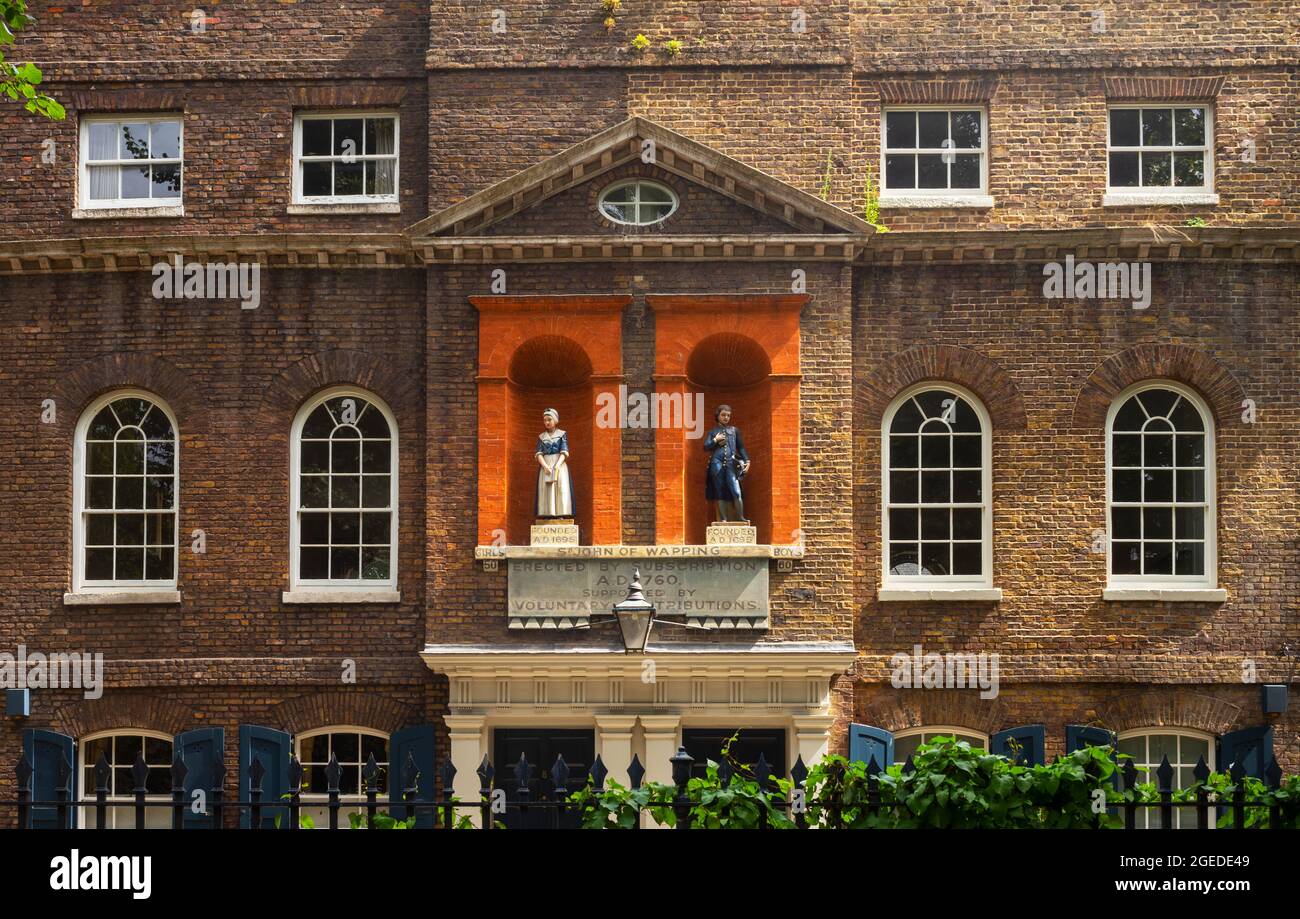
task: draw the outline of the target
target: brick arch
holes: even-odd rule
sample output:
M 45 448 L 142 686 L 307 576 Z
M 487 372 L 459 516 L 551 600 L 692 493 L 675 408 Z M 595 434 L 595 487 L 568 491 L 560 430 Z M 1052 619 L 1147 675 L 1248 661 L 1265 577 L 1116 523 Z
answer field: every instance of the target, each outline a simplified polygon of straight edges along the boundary
M 967 728 L 990 736 L 1002 726 L 1001 705 L 995 700 L 980 700 L 977 695 L 965 692 L 928 691 L 921 694 L 914 693 L 905 698 L 888 698 L 869 705 L 860 712 L 863 723 L 897 733 L 909 729 L 941 725 Z
M 1189 728 L 1215 735 L 1222 734 L 1235 724 L 1242 710 L 1239 705 L 1206 694 L 1184 689 L 1154 690 L 1135 695 L 1122 697 L 1109 704 L 1100 714 L 1102 725 L 1117 732 L 1154 727 Z
M 405 411 L 418 404 L 420 396 L 419 380 L 403 372 L 385 356 L 357 350 L 337 349 L 308 356 L 289 366 L 267 385 L 260 404 L 256 422 L 259 430 L 286 435 L 299 408 L 314 393 L 331 386 L 341 385 L 354 386 L 368 390 L 388 404 L 400 422 Z
M 1028 427 L 1023 398 L 1011 376 L 995 361 L 972 349 L 948 345 L 925 345 L 911 348 L 885 360 L 857 386 L 855 395 L 868 427 L 878 426 L 886 410 L 898 395 L 914 384 L 928 382 L 958 384 L 970 390 L 982 401 L 996 431 L 1021 430 Z
M 1109 409 L 1117 395 L 1130 386 L 1150 379 L 1170 379 L 1192 387 L 1202 395 L 1219 426 L 1239 415 L 1246 391 L 1227 368 L 1210 355 L 1189 346 L 1170 344 L 1142 344 L 1109 357 L 1094 370 L 1082 387 L 1076 400 L 1073 416 L 1073 427 L 1080 429 L 1102 429 Z
M 415 708 L 372 691 L 365 692 L 337 692 L 309 693 L 286 700 L 275 706 L 269 712 L 270 723 L 283 730 L 296 734 L 336 725 L 350 725 L 369 728 L 390 734 L 405 726 L 417 723 L 420 719 Z
M 173 735 L 202 726 L 196 721 L 193 709 L 179 702 L 147 695 L 116 694 L 95 700 L 84 700 L 63 706 L 54 713 L 53 722 L 62 732 L 76 738 L 106 730 L 129 729 L 151 730 Z
M 56 400 L 58 425 L 74 426 L 87 406 L 98 396 L 117 389 L 138 388 L 155 394 L 166 403 L 176 418 L 182 436 L 207 432 L 208 426 L 207 411 L 202 389 L 187 375 L 168 362 L 150 354 L 130 352 L 122 352 L 97 356 L 85 362 L 60 378 L 53 393 Z

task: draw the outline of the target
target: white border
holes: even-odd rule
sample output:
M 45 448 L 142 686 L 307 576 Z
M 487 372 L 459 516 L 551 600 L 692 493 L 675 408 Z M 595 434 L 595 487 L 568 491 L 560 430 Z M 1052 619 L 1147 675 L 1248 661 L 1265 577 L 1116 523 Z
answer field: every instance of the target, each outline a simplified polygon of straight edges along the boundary
M 650 179 L 638 177 L 634 177 L 613 183 L 601 190 L 597 197 L 597 212 L 601 218 L 617 225 L 635 227 L 646 227 L 655 226 L 664 222 L 676 213 L 680 206 L 680 200 L 675 191 L 664 183 Z M 636 222 L 619 220 L 613 217 L 602 208 L 606 197 L 613 192 L 634 185 L 646 185 L 655 187 L 667 193 L 671 201 L 672 207 L 667 213 L 653 221 L 645 222 Z M 638 214 L 640 211 L 640 198 L 639 193 L 637 197 L 638 205 Z
M 987 104 L 953 104 L 891 105 L 882 107 L 879 122 L 879 202 L 881 206 L 910 207 L 992 207 L 993 201 L 989 194 L 989 162 L 991 157 L 988 143 L 989 111 Z M 891 189 L 886 185 L 887 127 L 887 115 L 891 112 L 917 112 L 921 111 L 943 111 L 947 112 L 978 111 L 981 116 L 981 136 L 979 148 L 956 148 L 942 149 L 920 148 L 913 149 L 899 148 L 892 152 L 905 154 L 931 153 L 980 154 L 980 184 L 978 188 L 945 188 L 927 189 L 917 188 Z M 943 199 L 944 203 L 928 204 L 913 203 L 909 199 L 929 197 Z M 949 115 L 949 130 L 951 133 L 951 115 Z
M 374 596 L 385 595 L 376 602 L 395 602 L 398 564 L 399 464 L 398 427 L 392 411 L 382 399 L 360 387 L 340 385 L 317 392 L 300 407 L 291 427 L 289 467 L 290 489 L 290 550 L 289 593 L 300 596 L 287 602 L 306 602 L 304 595 L 319 593 L 325 602 L 349 602 L 327 596 L 355 592 Z M 389 425 L 390 435 L 390 577 L 384 580 L 374 579 L 338 580 L 332 579 L 300 580 L 297 575 L 299 568 L 299 508 L 300 492 L 299 465 L 301 432 L 306 420 L 319 405 L 340 395 L 363 399 L 382 411 Z
M 74 218 L 88 218 L 87 211 L 109 210 L 130 212 L 139 209 L 152 210 L 166 207 L 169 213 L 156 216 L 183 216 L 183 201 L 187 183 L 185 157 L 185 112 L 143 114 L 128 113 L 88 115 L 79 118 L 78 179 Z M 88 155 L 90 126 L 96 123 L 152 123 L 176 120 L 180 125 L 179 141 L 180 147 L 176 162 L 180 165 L 182 180 L 181 194 L 174 198 L 120 198 L 90 200 L 89 193 Z M 144 160 L 138 162 L 147 163 L 160 162 L 166 164 L 174 161 L 170 158 Z M 107 216 L 155 216 L 150 214 L 121 213 Z
M 882 417 L 881 428 L 881 591 L 904 589 L 926 592 L 955 588 L 993 589 L 992 550 L 993 527 L 992 444 L 993 429 L 990 417 L 981 400 L 965 387 L 941 380 L 932 380 L 913 385 L 896 396 Z M 896 412 L 905 402 L 920 393 L 932 390 L 952 391 L 966 401 L 975 411 L 982 427 L 982 482 L 984 509 L 982 544 L 982 575 L 978 577 L 963 575 L 893 575 L 889 573 L 889 511 L 890 507 L 889 480 L 889 428 Z M 976 596 L 970 599 L 1000 599 L 1000 594 Z M 896 599 L 886 593 L 878 599 Z
M 1106 186 L 1106 200 L 1104 206 L 1156 204 L 1218 204 L 1218 196 L 1214 194 L 1214 128 L 1215 108 L 1211 103 L 1183 101 L 1179 102 L 1156 101 L 1107 104 L 1106 110 L 1106 148 L 1105 152 Z M 1159 109 L 1204 108 L 1206 138 L 1203 145 L 1194 147 L 1155 146 L 1149 147 L 1111 147 L 1111 111 L 1132 109 Z M 1204 168 L 1205 182 L 1202 186 L 1143 186 L 1112 186 L 1109 169 L 1110 153 L 1115 152 L 1203 152 L 1205 156 Z M 1139 161 L 1139 181 L 1141 181 L 1141 166 Z M 1171 132 L 1177 128 L 1171 123 Z M 1139 129 L 1142 120 L 1139 114 Z
M 1183 384 L 1166 379 L 1154 378 L 1129 386 L 1113 399 L 1107 413 L 1104 430 L 1105 442 L 1105 480 L 1106 584 L 1107 599 L 1138 599 L 1118 592 L 1155 591 L 1191 587 L 1194 591 L 1183 599 L 1214 602 L 1224 598 L 1201 592 L 1217 588 L 1217 488 L 1216 435 L 1213 418 L 1202 396 Z M 1168 389 L 1188 400 L 1201 416 L 1206 436 L 1204 471 L 1206 495 L 1205 550 L 1205 575 L 1197 577 L 1182 575 L 1112 575 L 1112 473 L 1113 423 L 1119 410 L 1131 397 L 1150 389 Z
M 142 389 L 128 388 L 111 391 L 102 395 L 88 406 L 82 414 L 75 428 L 72 471 L 73 477 L 73 536 L 72 595 L 154 595 L 153 602 L 177 602 L 180 597 L 163 596 L 162 592 L 175 591 L 178 583 L 181 500 L 180 479 L 181 440 L 180 429 L 175 416 L 165 401 L 155 394 Z M 90 422 L 104 406 L 123 398 L 141 398 L 161 409 L 171 423 L 175 446 L 173 469 L 174 519 L 173 573 L 171 579 L 136 582 L 87 582 L 84 577 L 86 436 Z M 144 508 L 141 513 L 149 513 L 149 508 Z
M 396 111 L 384 109 L 372 110 L 303 110 L 294 112 L 292 148 L 290 168 L 291 176 L 291 206 L 295 208 L 313 205 L 332 205 L 397 204 L 400 196 L 401 129 L 400 116 Z M 394 119 L 394 153 L 392 160 L 394 164 L 393 193 L 388 195 L 336 195 L 304 197 L 301 190 L 302 124 L 307 120 L 362 119 L 381 117 Z M 369 160 L 388 160 L 390 155 L 370 155 L 356 154 L 355 160 L 362 162 Z M 323 161 L 338 160 L 338 156 L 312 157 Z M 362 212 L 390 212 L 386 211 L 370 211 Z M 307 213 L 300 210 L 290 212 Z

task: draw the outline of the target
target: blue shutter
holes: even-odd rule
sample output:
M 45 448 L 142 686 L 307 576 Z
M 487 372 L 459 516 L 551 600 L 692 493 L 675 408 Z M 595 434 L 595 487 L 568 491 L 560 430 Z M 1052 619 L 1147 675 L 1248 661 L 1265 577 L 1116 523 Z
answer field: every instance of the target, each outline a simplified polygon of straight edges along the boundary
M 882 771 L 894 764 L 894 737 L 892 733 L 879 728 L 853 723 L 849 729 L 849 760 L 869 763 L 873 757 Z
M 1262 725 L 1223 734 L 1218 741 L 1217 772 L 1229 772 L 1233 763 L 1240 761 L 1247 775 L 1263 779 L 1265 770 L 1273 758 L 1273 729 L 1271 725 Z
M 183 815 L 183 829 L 212 828 L 212 793 L 224 753 L 224 732 L 222 728 L 204 728 L 177 734 L 174 739 L 174 755 L 180 755 L 188 772 L 184 783 L 186 808 Z M 195 814 L 191 808 L 194 802 L 193 791 L 200 788 L 204 793 L 208 816 Z
M 248 772 L 254 756 L 259 757 L 266 771 L 262 784 L 261 827 L 267 829 L 275 829 L 277 815 L 282 829 L 288 829 L 288 808 L 281 796 L 288 792 L 288 773 L 292 742 L 291 735 L 275 729 L 251 725 L 241 725 L 239 729 L 239 777 L 238 786 L 241 801 L 250 801 L 251 784 Z M 241 807 L 240 828 L 249 828 L 251 808 Z
M 72 737 L 54 731 L 26 728 L 23 732 L 23 748 L 33 768 L 31 800 L 52 801 L 57 799 L 56 790 L 60 767 L 65 758 L 71 770 L 69 804 L 64 825 L 59 827 L 57 806 L 31 807 L 30 812 L 30 827 L 36 829 L 64 829 L 75 828 L 77 823 L 77 808 L 70 803 L 76 799 L 78 786 L 76 742 Z
M 1116 741 L 1114 733 L 1106 729 L 1092 726 L 1071 724 L 1066 726 L 1066 754 L 1070 753 L 1085 747 L 1098 746 L 1114 746 Z
M 390 814 L 396 819 L 405 819 L 407 808 L 402 805 L 405 779 L 404 772 L 408 755 L 413 756 L 419 770 L 417 800 L 430 801 L 435 799 L 436 783 L 435 754 L 435 731 L 433 725 L 418 725 L 397 731 L 390 736 L 389 747 L 388 783 L 390 803 Z M 419 809 L 417 827 L 433 827 L 435 818 L 433 810 Z M 450 795 L 452 790 L 446 789 L 445 794 Z
M 990 737 L 990 752 L 1010 757 L 1012 752 L 1011 743 L 1013 739 L 1020 749 L 1016 760 L 1017 764 L 1026 766 L 1043 765 L 1045 761 L 1045 726 L 1040 724 L 1017 727 L 997 732 Z

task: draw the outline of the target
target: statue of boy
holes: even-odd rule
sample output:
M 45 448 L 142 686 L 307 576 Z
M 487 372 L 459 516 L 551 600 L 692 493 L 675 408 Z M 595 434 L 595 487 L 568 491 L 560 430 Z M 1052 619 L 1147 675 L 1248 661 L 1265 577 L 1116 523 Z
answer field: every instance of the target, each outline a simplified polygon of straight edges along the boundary
M 706 500 L 716 501 L 716 521 L 749 524 L 744 515 L 743 500 L 740 481 L 749 471 L 750 461 L 738 429 L 731 425 L 731 407 L 725 404 L 719 406 L 715 414 L 716 426 L 708 432 L 704 440 L 704 449 L 710 454 L 706 477 Z

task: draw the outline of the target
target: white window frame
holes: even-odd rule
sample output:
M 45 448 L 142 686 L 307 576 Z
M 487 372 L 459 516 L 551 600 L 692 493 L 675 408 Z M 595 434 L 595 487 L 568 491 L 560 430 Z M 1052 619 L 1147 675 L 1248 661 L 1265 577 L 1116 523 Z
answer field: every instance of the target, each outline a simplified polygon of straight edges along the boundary
M 922 105 L 890 105 L 882 108 L 880 118 L 879 193 L 882 200 L 890 197 L 901 198 L 921 197 L 948 198 L 986 198 L 989 194 L 989 176 L 988 107 L 983 105 L 939 104 Z M 887 128 L 888 114 L 892 112 L 918 112 L 923 111 L 943 111 L 949 113 L 949 132 L 951 136 L 951 112 L 976 111 L 980 114 L 981 131 L 980 146 L 976 148 L 887 148 Z M 980 184 L 978 188 L 914 188 L 891 189 L 886 183 L 886 159 L 889 152 L 918 155 L 951 153 L 962 155 L 978 154 L 980 158 Z
M 1166 195 L 1174 197 L 1192 195 L 1205 195 L 1214 193 L 1214 109 L 1211 104 L 1200 102 L 1184 102 L 1166 102 L 1158 101 L 1134 103 L 1119 103 L 1108 105 L 1106 111 L 1106 191 L 1109 196 L 1139 196 Z M 1113 146 L 1111 140 L 1111 112 L 1119 110 L 1169 109 L 1173 118 L 1173 110 L 1179 108 L 1201 108 L 1205 110 L 1205 136 L 1203 145 L 1191 147 L 1179 146 Z M 1172 183 L 1175 175 L 1171 172 L 1171 185 L 1147 186 L 1141 184 L 1142 176 L 1140 156 L 1143 152 L 1159 153 L 1200 152 L 1204 154 L 1204 184 L 1200 186 L 1180 186 Z M 1110 161 L 1112 152 L 1135 152 L 1139 154 L 1138 186 L 1115 186 L 1111 184 Z M 1170 129 L 1176 132 L 1176 126 Z M 1176 140 L 1175 134 L 1170 140 Z
M 290 528 L 291 534 L 289 582 L 291 592 L 310 592 L 314 591 L 372 593 L 379 591 L 397 591 L 398 549 L 399 442 L 396 420 L 389 406 L 377 396 L 359 387 L 349 386 L 335 386 L 317 393 L 300 408 L 293 421 L 290 443 Z M 300 506 L 300 439 L 306 420 L 317 407 L 331 399 L 348 396 L 365 400 L 383 413 L 389 425 L 390 443 L 390 573 L 388 579 L 300 579 L 300 516 L 303 510 Z M 311 508 L 310 513 L 329 509 Z
M 944 588 L 992 589 L 993 585 L 993 560 L 992 425 L 990 417 L 981 400 L 965 387 L 944 381 L 927 381 L 910 387 L 897 396 L 884 414 L 881 425 L 881 535 L 882 589 L 899 588 L 911 589 Z M 890 535 L 889 512 L 891 508 L 890 487 L 890 427 L 896 413 L 903 404 L 917 395 L 931 390 L 944 390 L 957 394 L 974 410 L 981 424 L 982 502 L 983 515 L 981 575 L 896 575 L 890 573 Z
M 185 120 L 183 112 L 174 113 L 93 115 L 82 116 L 79 121 L 78 192 L 78 208 L 90 210 L 111 209 L 182 207 L 186 185 L 185 148 Z M 179 157 L 142 160 L 96 160 L 93 164 L 88 161 L 90 128 L 92 124 L 113 123 L 155 123 L 175 120 L 180 125 L 179 140 Z M 89 170 L 91 165 L 99 166 L 114 165 L 121 167 L 139 166 L 143 164 L 179 164 L 181 171 L 181 194 L 173 198 L 131 198 L 91 199 Z
M 985 753 L 989 748 L 989 735 L 983 732 L 969 728 L 952 725 L 919 726 L 895 732 L 894 737 L 895 745 L 898 740 L 918 736 L 922 737 L 921 743 L 925 742 L 925 736 L 951 736 L 958 735 L 959 741 L 965 738 L 978 738 L 982 740 Z M 903 763 L 906 758 L 900 759 L 895 755 L 896 763 Z
M 387 791 L 393 788 L 394 776 L 391 761 L 391 734 L 376 729 L 352 725 L 334 725 L 310 730 L 297 735 L 293 739 L 294 752 L 300 763 L 306 764 L 303 754 L 303 742 L 322 735 L 343 734 L 355 734 L 381 738 L 389 745 L 388 758 L 377 764 L 386 772 L 386 791 L 377 795 L 377 806 L 386 812 L 390 809 Z M 342 824 L 346 814 L 364 810 L 367 795 L 362 791 L 357 794 L 340 794 L 340 819 Z M 300 796 L 301 806 L 316 808 L 328 803 L 328 794 L 314 793 L 304 790 Z M 328 827 L 318 823 L 317 828 Z M 362 779 L 361 790 L 365 787 Z M 317 765 L 316 761 L 312 761 L 311 765 Z M 364 767 L 365 759 L 360 763 Z M 355 806 L 362 805 L 360 809 Z
M 158 396 L 142 389 L 122 389 L 106 393 L 93 402 L 81 415 L 74 433 L 73 468 L 73 593 L 126 594 L 175 590 L 178 583 L 180 513 L 181 505 L 180 478 L 181 440 L 179 426 L 169 406 Z M 86 501 L 87 437 L 89 426 L 95 415 L 107 405 L 124 398 L 136 398 L 148 401 L 164 412 L 172 426 L 175 446 L 173 461 L 174 526 L 173 569 L 170 579 L 135 581 L 88 581 L 85 577 L 85 560 L 87 513 Z M 140 513 L 162 513 L 162 510 L 143 508 Z
M 674 215 L 680 207 L 680 199 L 674 190 L 664 183 L 649 179 L 635 177 L 613 183 L 601 190 L 597 199 L 597 211 L 602 218 L 612 223 L 624 226 L 644 228 L 659 225 Z M 669 197 L 671 204 L 670 209 L 660 217 L 652 221 L 644 222 L 619 220 L 605 211 L 604 206 L 606 197 L 614 192 L 629 187 L 638 187 L 635 202 L 637 216 L 641 212 L 640 186 L 651 186 L 665 192 Z
M 1105 422 L 1105 465 L 1106 571 L 1108 588 L 1136 590 L 1155 590 L 1184 588 L 1210 590 L 1217 588 L 1217 526 L 1218 514 L 1216 488 L 1217 472 L 1214 418 L 1203 398 L 1188 386 L 1166 379 L 1149 379 L 1128 387 L 1112 400 Z M 1205 429 L 1205 459 L 1204 463 L 1205 491 L 1205 574 L 1198 576 L 1181 575 L 1113 574 L 1112 559 L 1114 538 L 1112 514 L 1113 502 L 1113 423 L 1119 411 L 1131 397 L 1152 389 L 1166 389 L 1178 394 L 1190 402 L 1200 415 Z M 1148 506 L 1144 500 L 1137 507 Z
M 1158 726 L 1148 726 L 1119 732 L 1116 736 L 1116 752 L 1120 742 L 1139 737 L 1148 738 L 1152 735 L 1172 735 L 1180 738 L 1178 749 L 1178 763 L 1171 762 L 1174 772 L 1173 788 L 1177 791 L 1180 787 L 1178 771 L 1179 767 L 1196 766 L 1195 762 L 1184 763 L 1181 753 L 1181 738 L 1188 738 L 1207 742 L 1206 765 L 1212 773 L 1216 769 L 1217 739 L 1214 735 L 1194 729 L 1180 727 Z M 1138 781 L 1159 784 L 1155 771 L 1160 764 L 1151 762 L 1149 739 L 1146 739 L 1144 761 L 1134 761 L 1134 766 L 1148 766 L 1146 773 L 1140 772 Z M 1146 829 L 1154 826 L 1159 829 L 1159 816 L 1155 808 L 1139 808 L 1139 828 Z M 1182 827 L 1179 810 L 1190 805 L 1175 805 L 1174 810 L 1175 828 L 1188 829 L 1193 827 Z M 1216 811 L 1212 804 L 1209 813 L 1209 829 L 1215 829 Z
M 298 205 L 393 204 L 399 202 L 400 190 L 401 130 L 399 113 L 389 110 L 343 110 L 295 112 L 294 117 L 291 171 L 292 203 Z M 393 163 L 393 193 L 384 195 L 348 195 L 304 196 L 302 189 L 301 162 L 330 162 L 342 160 L 342 155 L 324 155 L 304 157 L 302 153 L 303 122 L 317 120 L 361 119 L 367 118 L 392 118 L 394 123 L 394 154 L 356 154 L 354 159 L 359 162 L 387 160 L 391 159 Z
M 116 728 L 92 733 L 77 739 L 77 774 L 79 797 L 93 802 L 96 790 L 94 785 L 88 785 L 85 779 L 88 769 L 93 769 L 95 763 L 85 761 L 86 751 L 92 741 L 113 737 L 142 737 L 165 741 L 173 746 L 171 765 L 175 757 L 175 737 L 157 731 L 132 728 Z M 108 829 L 135 829 L 134 819 L 127 827 L 112 826 L 114 809 L 135 804 L 134 794 L 123 795 L 119 793 L 106 795 Z M 79 829 L 90 829 L 95 827 L 95 803 L 79 805 L 80 813 L 77 825 Z M 154 806 L 145 808 L 147 829 L 149 817 L 162 813 L 167 817 L 166 829 L 171 827 L 171 811 Z M 172 796 L 168 794 L 145 794 L 146 802 L 170 802 Z M 110 788 L 113 777 L 110 771 Z

